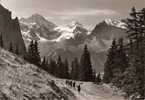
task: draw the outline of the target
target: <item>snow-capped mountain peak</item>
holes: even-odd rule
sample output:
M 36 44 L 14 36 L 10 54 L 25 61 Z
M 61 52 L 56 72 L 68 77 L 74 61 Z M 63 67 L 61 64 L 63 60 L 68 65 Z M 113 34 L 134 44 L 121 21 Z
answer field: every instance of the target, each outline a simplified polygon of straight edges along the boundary
M 22 35 L 26 37 L 22 37 L 27 40 L 35 39 L 33 40 L 35 40 L 37 36 L 38 41 L 39 40 L 45 40 L 43 39 L 48 40 L 50 40 L 58 37 L 60 34 L 53 29 L 56 28 L 56 25 L 53 23 L 47 20 L 46 18 L 39 14 L 33 14 L 33 15 L 27 18 L 24 18 L 20 19 L 20 23 L 22 34 Z
M 84 35 L 82 34 L 86 35 L 88 31 L 86 31 L 88 30 L 84 28 L 83 25 L 76 21 L 73 21 L 69 24 L 64 26 L 58 27 L 57 27 L 54 29 L 60 33 L 62 34 L 58 37 L 58 38 L 53 41 L 55 41 L 59 42 L 59 41 L 67 39 L 73 38 L 77 35 L 80 34 Z
M 36 13 L 32 15 L 31 18 L 36 19 L 45 19 L 43 16 L 37 13 Z
M 71 28 L 78 27 L 83 27 L 83 25 L 77 21 L 72 21 L 71 23 L 67 25 L 67 26 Z
M 39 26 L 43 26 L 51 28 L 55 28 L 57 26 L 55 24 L 47 20 L 46 18 L 39 14 L 33 14 L 33 15 L 27 18 L 21 18 L 20 21 L 26 24 L 27 23 L 28 24 L 35 23 L 39 25 Z
M 114 26 L 119 28 L 126 29 L 125 25 L 126 27 L 126 24 L 120 20 L 117 20 L 107 19 L 103 21 L 105 22 L 105 23 L 109 25 Z

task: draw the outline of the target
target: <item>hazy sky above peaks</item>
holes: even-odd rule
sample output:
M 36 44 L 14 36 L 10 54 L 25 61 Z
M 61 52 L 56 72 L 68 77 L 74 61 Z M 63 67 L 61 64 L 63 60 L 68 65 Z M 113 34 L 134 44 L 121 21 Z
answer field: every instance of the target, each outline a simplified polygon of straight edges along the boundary
M 79 22 L 83 24 L 87 27 L 91 27 L 103 20 L 108 18 L 115 19 L 127 18 L 129 12 L 132 7 L 132 6 L 136 6 L 137 9 L 141 9 L 141 8 L 145 7 L 145 0 L 2 0 L 1 2 L 6 8 L 10 9 L 13 13 L 13 15 L 20 17 L 28 17 L 36 13 L 40 14 L 46 17 L 48 20 L 53 22 L 57 24 L 58 25 L 63 25 L 72 21 L 73 20 L 79 21 Z

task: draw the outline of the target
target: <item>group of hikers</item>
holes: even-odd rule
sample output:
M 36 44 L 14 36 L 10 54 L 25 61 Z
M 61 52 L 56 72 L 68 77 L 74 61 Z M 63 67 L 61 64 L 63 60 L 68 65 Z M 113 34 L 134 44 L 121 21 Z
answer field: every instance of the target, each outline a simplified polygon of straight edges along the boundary
M 78 86 L 75 81 L 67 80 L 66 81 L 66 85 L 77 90 L 79 92 L 81 92 L 81 88 L 80 83 Z

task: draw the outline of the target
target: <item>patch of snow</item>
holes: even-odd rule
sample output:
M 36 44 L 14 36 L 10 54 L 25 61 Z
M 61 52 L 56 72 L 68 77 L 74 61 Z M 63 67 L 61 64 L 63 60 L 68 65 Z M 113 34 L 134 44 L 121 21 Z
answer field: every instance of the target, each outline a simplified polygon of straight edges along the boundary
M 38 24 L 34 22 L 30 23 L 25 22 L 21 21 L 20 23 L 21 23 L 29 27 L 30 28 L 31 28 L 36 25 Z
M 56 39 L 52 40 L 53 41 L 59 42 L 59 41 L 67 39 L 74 38 L 74 33 L 73 32 L 75 28 L 76 27 L 71 28 L 67 27 L 58 27 L 54 29 L 62 34 Z
M 30 35 L 30 30 L 26 31 L 21 31 L 23 39 L 29 41 L 31 41 L 33 37 Z M 44 42 L 48 41 L 46 38 L 42 37 L 37 33 L 35 33 L 37 38 L 38 38 L 40 42 Z
M 109 25 L 114 26 L 119 28 L 126 29 L 125 25 L 126 27 L 126 24 L 119 20 L 106 19 L 105 22 Z
M 71 28 L 78 27 L 83 27 L 83 25 L 77 21 L 72 21 L 71 23 L 67 25 L 67 26 Z
M 29 35 L 30 31 L 29 30 L 27 31 L 21 31 L 22 35 L 22 38 L 25 40 L 31 41 L 31 36 Z

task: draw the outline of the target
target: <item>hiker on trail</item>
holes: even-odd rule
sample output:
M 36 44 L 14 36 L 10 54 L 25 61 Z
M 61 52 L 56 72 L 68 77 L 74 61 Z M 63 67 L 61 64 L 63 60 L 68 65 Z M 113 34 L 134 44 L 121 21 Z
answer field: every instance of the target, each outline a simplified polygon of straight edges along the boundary
M 81 92 L 81 86 L 79 84 L 78 88 L 78 92 Z
M 73 86 L 72 83 L 74 82 L 70 81 L 70 86 L 72 87 Z
M 76 84 L 74 80 L 73 85 L 73 87 L 74 89 Z
M 65 84 L 68 85 L 68 81 L 66 80 Z

